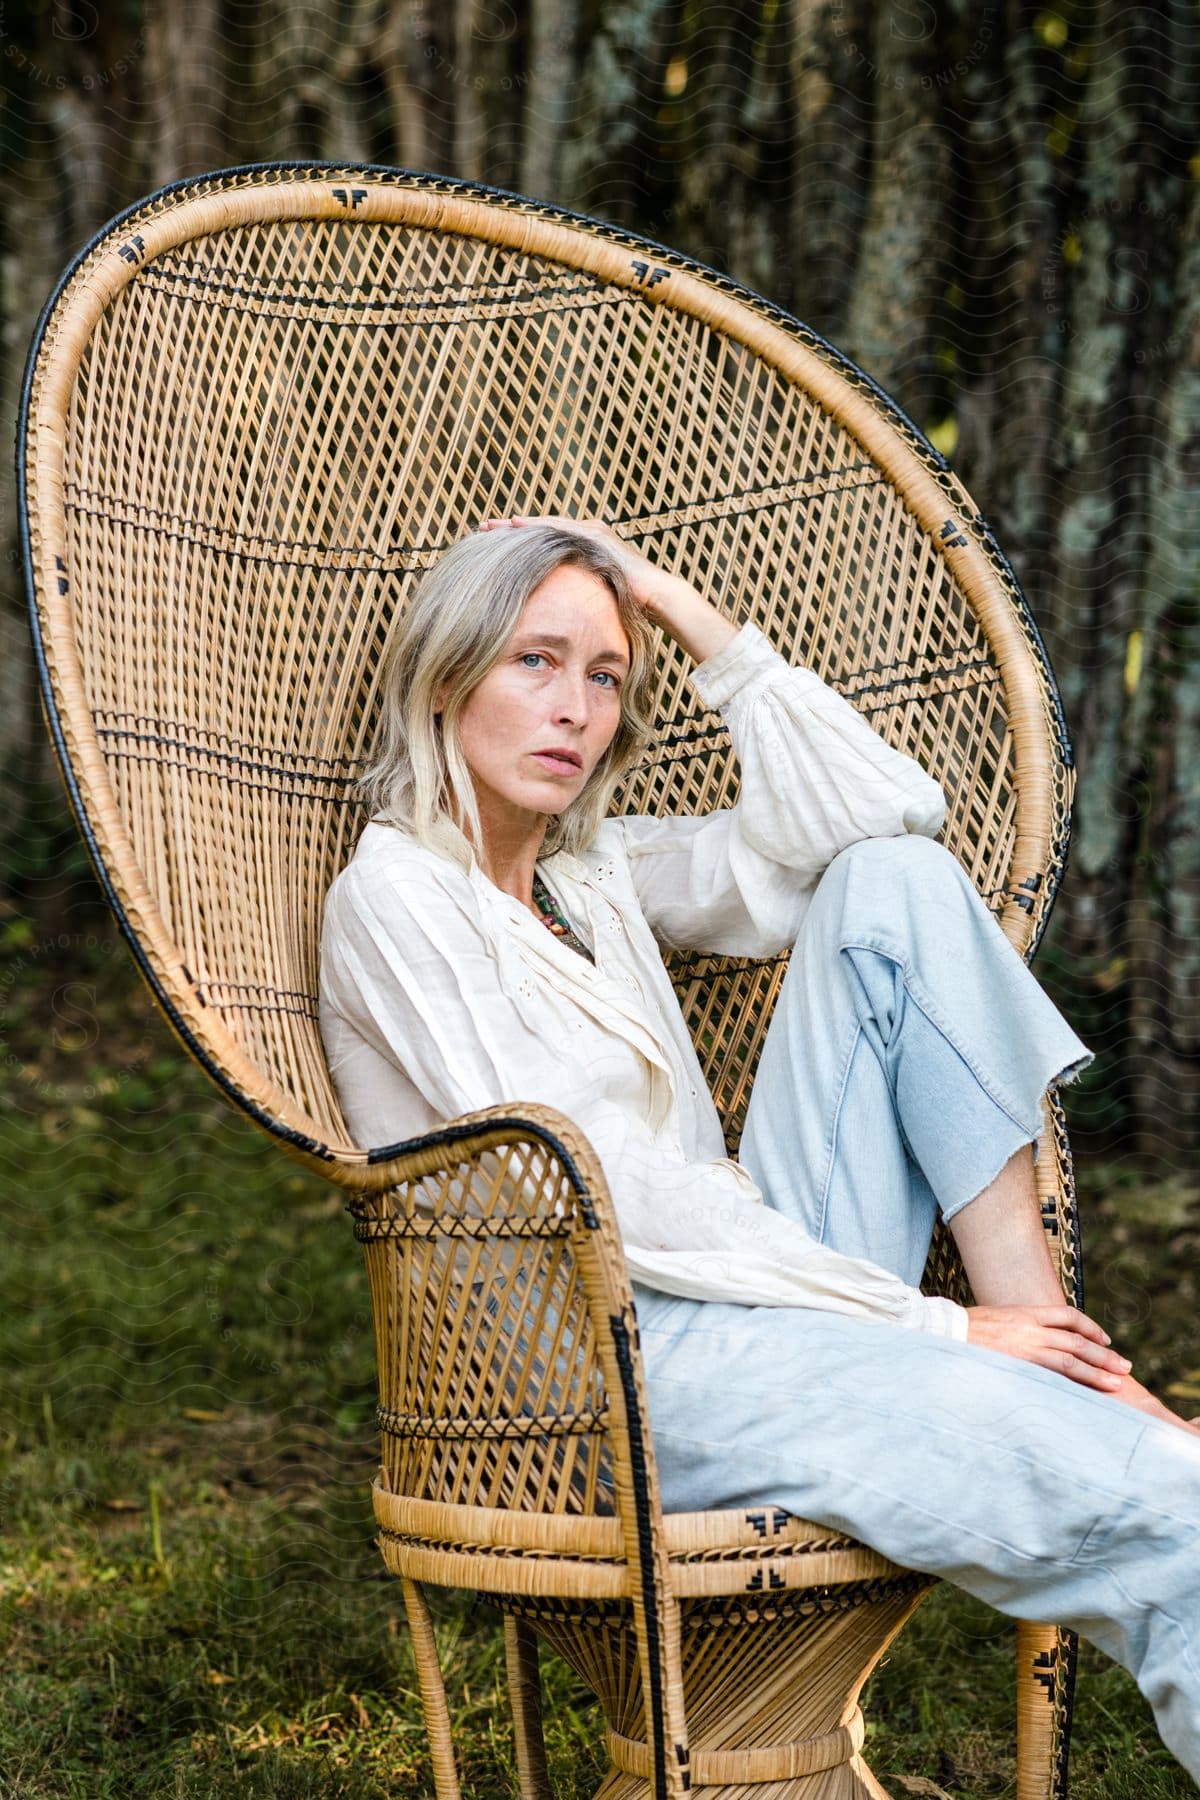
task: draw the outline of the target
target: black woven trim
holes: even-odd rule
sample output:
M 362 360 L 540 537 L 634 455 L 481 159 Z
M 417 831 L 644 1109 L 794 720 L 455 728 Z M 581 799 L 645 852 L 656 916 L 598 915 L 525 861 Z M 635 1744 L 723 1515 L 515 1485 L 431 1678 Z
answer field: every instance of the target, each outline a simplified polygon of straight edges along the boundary
M 847 1552 L 859 1552 L 862 1547 L 859 1541 L 843 1537 L 832 1537 L 826 1540 L 795 1542 L 778 1539 L 769 1539 L 756 1543 L 671 1553 L 669 1559 L 671 1566 L 716 1565 L 743 1565 L 752 1572 L 758 1563 L 775 1561 L 802 1564 L 806 1559 Z
M 432 1552 L 480 1557 L 492 1561 L 507 1560 L 516 1563 L 534 1563 L 548 1559 L 560 1559 L 589 1566 L 624 1567 L 624 1556 L 609 1556 L 565 1548 L 561 1550 L 489 1543 L 467 1542 L 451 1538 L 428 1536 L 379 1525 L 378 1537 L 408 1548 L 424 1549 Z
M 684 523 L 700 523 L 719 518 L 745 518 L 766 511 L 827 496 L 887 485 L 875 464 L 866 460 L 834 463 L 806 474 L 706 495 L 698 495 L 673 505 L 663 505 L 650 511 L 614 516 L 612 524 L 634 527 L 633 536 L 646 539 L 662 535 Z M 849 479 L 868 470 L 873 471 L 861 480 Z
M 898 702 L 893 699 L 874 706 L 861 706 L 859 700 L 888 693 L 898 688 L 920 688 L 934 682 L 971 674 L 979 669 L 988 671 L 986 676 L 973 682 L 965 682 L 943 694 L 936 691 L 916 692 L 907 698 L 927 708 L 935 706 L 941 698 L 954 698 L 999 682 L 1002 676 L 998 666 L 988 655 L 977 656 L 948 666 L 933 665 L 878 682 L 859 681 L 864 671 L 826 682 L 826 686 L 845 698 L 864 716 L 892 709 Z M 639 772 L 689 760 L 729 734 L 718 709 L 707 709 L 707 716 L 717 721 L 708 725 L 696 724 L 691 715 L 657 738 L 656 745 L 663 753 L 647 756 L 636 766 Z
M 174 768 L 194 777 L 218 780 L 228 786 L 241 788 L 254 793 L 274 793 L 289 799 L 303 799 L 334 807 L 351 807 L 363 804 L 356 791 L 356 783 L 351 777 L 327 777 L 299 772 L 294 777 L 281 770 L 269 770 L 260 775 L 249 772 L 238 775 L 224 769 L 208 768 L 187 757 L 104 749 L 105 756 L 135 764 L 144 764 L 163 769 Z M 214 753 L 183 746 L 194 757 L 213 757 Z M 351 791 L 341 793 L 331 792 L 322 784 L 341 785 Z M 97 731 L 97 738 L 113 734 Z
M 376 1420 L 382 1433 L 402 1441 L 415 1439 L 460 1442 L 523 1440 L 535 1437 L 564 1437 L 603 1434 L 607 1429 L 609 1410 L 606 1405 L 573 1413 L 551 1413 L 505 1418 L 493 1415 L 430 1415 L 392 1411 L 379 1406 L 376 1411 Z
M 207 995 L 206 1003 L 221 1005 L 221 1000 L 217 997 L 218 991 L 267 994 L 278 1000 L 294 999 L 301 1000 L 315 1006 L 317 1002 L 316 996 L 306 990 L 283 990 L 269 984 L 248 982 L 239 982 L 216 978 L 209 982 L 196 984 L 196 993 L 202 996 Z
M 993 679 L 999 679 L 1000 669 L 990 656 L 985 654 L 976 656 L 947 667 L 932 668 L 925 672 L 900 675 L 886 681 L 866 683 L 845 697 L 855 700 L 860 696 L 879 695 L 900 687 L 911 687 L 924 681 L 955 677 L 959 675 L 972 673 L 978 670 L 988 670 Z M 936 693 L 923 697 L 929 700 L 936 700 Z M 956 694 L 962 690 L 953 690 Z
M 134 531 L 154 532 L 171 541 L 205 551 L 210 556 L 275 567 L 337 574 L 364 573 L 383 575 L 406 573 L 430 551 L 418 546 L 382 553 L 373 545 L 327 545 L 286 541 L 169 513 L 118 495 L 104 494 L 65 483 L 64 509 Z M 833 494 L 886 485 L 881 475 L 859 482 L 831 483 L 830 478 L 844 471 L 834 470 L 780 484 L 754 504 L 737 504 L 760 489 L 711 494 L 675 508 L 660 509 L 656 524 L 644 526 L 637 535 L 646 540 L 677 528 L 677 515 L 694 515 L 693 523 L 711 519 L 743 518 Z M 253 548 L 216 540 L 243 537 Z M 283 551 L 310 552 L 318 561 Z M 635 523 L 639 515 L 613 523 Z M 806 494 L 792 491 L 803 487 L 812 490 Z M 824 479 L 829 485 L 813 486 Z
M 785 1618 L 826 1616 L 899 1597 L 910 1596 L 936 1585 L 935 1578 L 921 1572 L 907 1572 L 895 1577 L 879 1577 L 845 1583 L 766 1591 L 760 1600 L 751 1596 L 702 1596 L 683 1603 L 685 1629 L 698 1624 L 718 1623 L 747 1625 L 766 1624 Z
M 822 1617 L 927 1591 L 937 1584 L 937 1579 L 924 1573 L 907 1571 L 897 1577 L 858 1581 L 839 1586 L 774 1590 L 760 1602 L 751 1597 L 739 1595 L 685 1597 L 680 1601 L 684 1631 L 710 1632 L 725 1625 L 746 1626 L 768 1625 L 799 1617 Z M 590 1623 L 607 1629 L 632 1630 L 631 1608 L 628 1599 L 601 1600 L 593 1598 L 572 1602 L 560 1596 L 489 1594 L 489 1602 L 512 1614 L 544 1622 L 573 1626 Z
M 216 1011 L 223 1012 L 245 1011 L 257 1014 L 271 1014 L 303 1018 L 319 1024 L 319 1012 L 315 1003 L 308 1006 L 295 1006 L 258 1000 L 234 1001 L 207 1000 L 198 988 L 197 995 L 203 1005 L 211 1005 Z
M 1068 1800 L 1069 1788 L 1069 1766 L 1079 1643 L 1077 1633 L 1065 1629 L 1059 1631 L 1060 1647 L 1060 1666 L 1063 1672 L 1063 1681 L 1059 1701 L 1059 1737 L 1053 1777 L 1052 1800 Z
M 360 573 L 388 575 L 408 572 L 413 565 L 414 551 L 397 552 L 393 555 L 361 554 L 352 548 L 329 546 L 325 560 L 308 560 L 303 557 L 270 554 L 216 543 L 205 537 L 184 531 L 166 530 L 154 524 L 85 508 L 76 505 L 71 510 L 101 519 L 106 523 L 121 525 L 132 531 L 154 532 L 172 541 L 202 550 L 214 559 L 223 559 L 278 568 L 336 575 Z
M 238 554 L 246 560 L 268 561 L 277 566 L 320 568 L 327 565 L 294 561 L 282 556 L 256 557 L 236 544 L 217 544 L 216 538 L 229 538 L 275 551 L 295 550 L 361 559 L 351 565 L 372 572 L 403 572 L 412 558 L 427 553 L 438 546 L 412 546 L 381 557 L 375 544 L 325 544 L 312 540 L 283 539 L 169 511 L 124 496 L 83 489 L 72 483 L 65 483 L 65 508 L 113 524 L 125 524 L 134 529 L 152 531 L 178 542 L 189 543 L 217 554 Z M 173 724 L 142 715 L 120 713 L 98 708 L 112 717 L 129 717 L 153 724 Z M 69 495 L 80 494 L 99 504 L 86 506 Z M 344 568 L 328 565 L 334 573 L 348 572 Z M 227 742 L 238 744 L 240 740 L 226 738 Z M 346 762 L 351 759 L 320 759 Z
M 601 296 L 609 284 L 580 272 L 574 283 L 564 281 L 556 286 L 541 281 L 536 273 L 468 284 L 461 281 L 394 291 L 385 299 L 367 298 L 378 290 L 361 283 L 323 281 L 298 277 L 256 277 L 244 273 L 238 280 L 200 272 L 200 264 L 173 268 L 160 261 L 146 271 L 147 283 L 190 285 L 268 304 L 333 308 L 350 305 L 366 312 L 444 310 L 457 306 L 501 305 L 522 300 L 542 301 L 548 296 Z M 288 292 L 289 281 L 294 288 L 327 289 L 328 292 Z M 269 280 L 277 285 L 272 289 L 257 288 L 252 284 Z M 348 299 L 349 295 L 363 295 L 361 299 Z
M 599 1222 L 586 1184 L 571 1154 L 553 1133 L 527 1119 L 514 1115 L 490 1120 L 485 1124 L 456 1124 L 421 1136 L 368 1150 L 368 1164 L 385 1162 L 429 1148 L 451 1147 L 486 1130 L 490 1133 L 497 1130 L 503 1131 L 511 1127 L 522 1141 L 532 1140 L 543 1144 L 551 1150 L 567 1175 L 580 1218 L 589 1229 L 598 1229 Z M 348 1209 L 356 1220 L 371 1203 L 372 1196 L 363 1196 L 349 1203 Z
M 632 1611 L 628 1599 L 608 1600 L 588 1598 L 573 1603 L 557 1595 L 487 1593 L 484 1597 L 487 1603 L 514 1617 L 521 1617 L 545 1623 L 575 1627 L 582 1624 L 601 1629 L 632 1631 Z
M 345 786 L 354 782 L 358 777 L 346 774 L 329 775 L 302 768 L 291 769 L 264 761 L 259 761 L 233 752 L 216 750 L 209 746 L 191 743 L 183 739 L 123 728 L 97 726 L 97 737 L 157 746 L 238 768 L 286 779 Z M 187 763 L 159 757 L 129 757 L 128 760 L 160 762 L 167 766 L 190 767 Z M 265 754 L 284 754 L 269 751 Z
M 660 737 L 657 741 L 661 753 L 644 756 L 633 772 L 638 774 L 692 760 L 706 752 L 727 735 L 725 724 L 721 721 L 708 726 L 697 726 L 675 731 L 670 737 Z
M 1077 1195 L 1074 1194 L 1073 1165 L 1068 1141 L 1064 1128 L 1062 1150 L 1066 1174 L 1072 1185 L 1071 1203 L 1068 1208 L 1072 1258 L 1072 1272 L 1073 1304 L 1081 1311 L 1085 1311 L 1085 1284 L 1080 1212 Z
M 358 318 L 335 319 L 321 314 L 332 302 L 308 302 L 298 298 L 284 304 L 288 310 L 273 311 L 265 304 L 254 307 L 255 317 L 282 320 L 298 326 L 319 327 L 322 332 L 340 332 L 357 335 L 365 331 L 394 332 L 405 322 L 394 317 L 369 320 Z M 641 304 L 641 296 L 635 291 L 615 287 L 611 292 L 599 292 L 592 298 L 553 306 L 534 304 L 534 297 L 527 303 L 508 301 L 514 312 L 510 316 L 530 321 L 604 309 L 630 309 Z M 481 322 L 476 318 L 448 318 L 440 322 L 446 330 Z M 199 306 L 211 306 L 201 295 L 177 295 L 181 303 Z M 452 313 L 458 305 L 467 311 L 467 303 L 431 302 L 434 310 Z M 156 284 L 149 274 L 142 286 L 153 289 Z M 230 306 L 229 311 L 250 309 Z M 405 311 L 417 310 L 408 306 Z
M 965 682 L 946 696 L 956 698 L 966 694 L 997 686 L 1000 680 L 999 672 L 994 670 L 990 676 L 974 681 Z M 879 712 L 890 710 L 897 702 L 891 701 L 877 705 L 858 708 L 863 717 L 868 717 Z M 920 696 L 923 705 L 928 705 L 932 700 L 936 700 L 937 696 Z
M 664 959 L 671 980 L 684 979 L 709 982 L 713 984 L 743 975 L 759 975 L 778 966 L 786 966 L 791 950 L 757 959 L 743 959 L 729 963 L 710 952 L 669 951 Z M 707 963 L 720 965 L 707 969 L 700 966 Z
M 667 1800 L 665 1724 L 662 1685 L 660 1627 L 654 1575 L 654 1542 L 644 1430 L 638 1398 L 629 1325 L 625 1311 L 609 1316 L 624 1401 L 634 1492 L 634 1503 L 650 1680 L 647 1708 L 650 1717 L 655 1800 Z
M 246 752 L 255 757 L 270 757 L 298 759 L 322 767 L 341 765 L 351 771 L 360 767 L 360 759 L 348 757 L 319 757 L 307 752 L 298 752 L 283 746 L 274 746 L 236 738 L 227 733 L 181 721 L 97 706 L 93 711 L 93 717 L 128 721 L 135 726 L 143 726 L 157 732 L 188 734 L 197 739 L 208 738 L 228 746 L 235 752 Z
M 414 1218 L 355 1218 L 354 1235 L 360 1242 L 415 1241 L 441 1237 L 474 1241 L 501 1240 L 561 1240 L 571 1236 L 574 1222 L 571 1218 L 529 1222 L 505 1218 L 479 1219 L 453 1214 L 419 1214 Z

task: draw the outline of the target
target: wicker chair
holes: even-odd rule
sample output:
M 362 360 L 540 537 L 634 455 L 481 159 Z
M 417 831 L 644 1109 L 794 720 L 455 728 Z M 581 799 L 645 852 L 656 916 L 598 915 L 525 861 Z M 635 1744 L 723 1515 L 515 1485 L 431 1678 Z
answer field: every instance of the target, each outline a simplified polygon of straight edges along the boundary
M 425 1585 L 482 1591 L 502 1609 L 523 1796 L 547 1794 L 537 1673 L 539 1638 L 571 1661 L 604 1703 L 611 1761 L 602 1799 L 881 1795 L 863 1760 L 859 1688 L 930 1582 L 779 1508 L 663 1516 L 647 1422 L 634 1309 L 610 1199 L 594 1151 L 568 1118 L 518 1098 L 401 1145 L 361 1146 L 350 1139 L 324 1064 L 315 1006 L 321 900 L 364 821 L 351 787 L 373 729 L 380 646 L 417 577 L 463 530 L 500 509 L 601 516 L 829 681 L 945 784 L 952 807 L 943 833 L 1021 954 L 1032 955 L 1063 868 L 1074 774 L 1061 709 L 1037 629 L 988 526 L 941 457 L 866 374 L 801 323 L 718 273 L 654 242 L 517 195 L 427 174 L 375 167 L 256 165 L 181 181 L 113 219 L 69 267 L 43 312 L 30 354 L 20 432 L 23 549 L 48 723 L 80 827 L 133 955 L 182 1044 L 279 1147 L 344 1189 L 367 1262 L 377 1337 L 383 1458 L 373 1497 L 384 1559 L 404 1583 L 440 1800 L 459 1793 Z M 668 964 L 735 1154 L 752 1076 L 785 963 L 681 955 Z M 733 803 L 739 777 L 721 718 L 696 710 L 678 648 L 661 641 L 660 744 L 618 797 L 621 811 L 696 812 Z M 1073 1642 L 1052 1626 L 1017 1628 L 1020 1800 L 1064 1793 Z M 1045 1221 L 1067 1292 L 1078 1298 L 1075 1209 L 1064 1118 L 1052 1100 L 1037 1168 Z M 961 1275 L 943 1236 L 926 1279 L 961 1294 Z

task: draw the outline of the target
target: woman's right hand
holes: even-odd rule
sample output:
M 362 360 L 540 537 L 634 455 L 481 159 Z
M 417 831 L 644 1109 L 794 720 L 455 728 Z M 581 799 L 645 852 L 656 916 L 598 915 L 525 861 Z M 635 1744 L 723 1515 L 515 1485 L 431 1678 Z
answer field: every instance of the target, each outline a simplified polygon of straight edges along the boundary
M 1097 1322 L 1078 1309 L 1064 1303 L 1032 1305 L 988 1305 L 968 1307 L 967 1341 L 1026 1360 L 1099 1391 L 1116 1395 L 1127 1379 L 1132 1364 L 1109 1346 L 1112 1342 Z
M 1109 1347 L 1111 1340 L 1095 1321 L 1075 1307 L 1053 1303 L 1038 1305 L 996 1305 L 967 1307 L 969 1341 L 1037 1364 L 1110 1396 L 1166 1424 L 1181 1428 L 1194 1437 L 1200 1436 L 1200 1418 L 1189 1422 L 1173 1412 L 1130 1375 L 1131 1363 Z

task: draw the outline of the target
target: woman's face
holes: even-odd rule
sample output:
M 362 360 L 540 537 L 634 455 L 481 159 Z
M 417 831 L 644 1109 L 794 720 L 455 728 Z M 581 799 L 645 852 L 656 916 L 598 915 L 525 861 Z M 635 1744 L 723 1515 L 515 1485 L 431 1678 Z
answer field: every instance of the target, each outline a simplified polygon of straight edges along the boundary
M 518 840 L 577 798 L 615 735 L 620 719 L 620 686 L 629 669 L 629 645 L 612 592 L 598 576 L 577 566 L 560 565 L 534 590 L 496 663 L 471 693 L 458 718 L 459 741 L 473 777 L 485 838 L 496 842 Z M 572 760 L 560 760 L 544 753 L 562 751 Z

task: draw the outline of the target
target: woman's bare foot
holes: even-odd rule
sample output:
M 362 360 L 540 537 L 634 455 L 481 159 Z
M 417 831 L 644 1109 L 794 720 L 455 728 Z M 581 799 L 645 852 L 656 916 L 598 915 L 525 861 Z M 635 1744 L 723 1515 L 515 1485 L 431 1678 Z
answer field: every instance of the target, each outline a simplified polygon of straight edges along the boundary
M 1180 1428 L 1200 1439 L 1200 1420 L 1188 1421 L 1174 1413 L 1131 1376 L 1126 1376 L 1117 1389 L 1111 1391 L 1112 1397 L 1145 1412 L 1150 1416 Z

